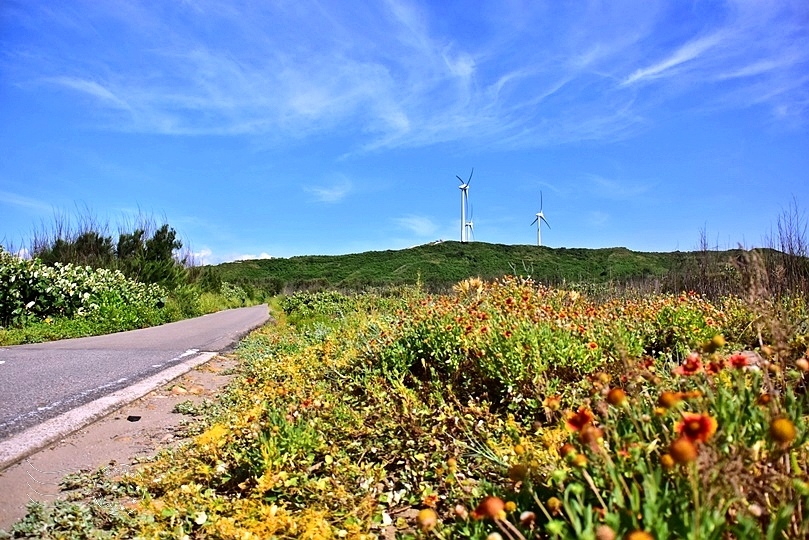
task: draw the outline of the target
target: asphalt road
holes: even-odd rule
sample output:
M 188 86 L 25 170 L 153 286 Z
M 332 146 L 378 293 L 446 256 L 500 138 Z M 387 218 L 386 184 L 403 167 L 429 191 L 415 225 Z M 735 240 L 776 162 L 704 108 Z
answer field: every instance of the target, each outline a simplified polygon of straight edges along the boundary
M 28 428 L 115 391 L 133 384 L 200 353 L 224 351 L 251 330 L 265 323 L 269 318 L 267 305 L 224 311 L 156 327 L 102 336 L 0 348 L 0 440 L 8 438 Z

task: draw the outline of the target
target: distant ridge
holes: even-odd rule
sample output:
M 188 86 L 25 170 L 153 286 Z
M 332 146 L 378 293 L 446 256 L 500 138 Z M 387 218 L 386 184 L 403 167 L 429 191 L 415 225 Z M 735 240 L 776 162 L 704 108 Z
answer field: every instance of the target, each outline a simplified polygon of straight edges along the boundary
M 310 256 L 248 260 L 217 265 L 223 280 L 240 283 L 274 292 L 298 290 L 327 289 L 360 290 L 368 288 L 420 283 L 430 290 L 443 290 L 468 277 L 494 279 L 509 275 L 530 276 L 537 281 L 550 284 L 571 283 L 593 283 L 666 280 L 699 272 L 718 272 L 733 266 L 743 250 L 679 252 L 637 252 L 621 247 L 593 249 L 583 248 L 551 248 L 542 246 L 493 244 L 482 242 L 465 243 L 440 240 L 400 250 L 374 251 L 355 254 Z

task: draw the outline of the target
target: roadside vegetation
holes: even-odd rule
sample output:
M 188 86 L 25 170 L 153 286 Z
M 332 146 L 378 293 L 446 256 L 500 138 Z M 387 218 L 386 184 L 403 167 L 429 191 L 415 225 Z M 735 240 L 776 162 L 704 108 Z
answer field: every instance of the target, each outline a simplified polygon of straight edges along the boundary
M 33 503 L 29 515 L 9 532 L 16 537 L 110 538 L 370 538 L 378 536 L 457 538 L 594 538 L 799 538 L 809 536 L 809 465 L 807 412 L 809 310 L 803 295 L 774 296 L 765 284 L 763 263 L 751 252 L 738 274 L 748 283 L 747 294 L 712 300 L 695 292 L 623 295 L 605 298 L 515 277 L 486 281 L 474 278 L 459 282 L 449 294 L 432 295 L 415 286 L 379 294 L 297 293 L 277 303 L 277 324 L 255 332 L 239 346 L 240 374 L 217 404 L 206 408 L 186 445 L 165 451 L 126 477 L 86 483 L 77 500 L 45 507 Z
M 412 538 L 512 540 L 540 539 L 781 539 L 809 537 L 809 293 L 806 254 L 764 250 L 740 251 L 721 273 L 706 262 L 713 251 L 702 248 L 682 281 L 704 287 L 670 291 L 644 283 L 544 283 L 524 275 L 460 279 L 449 289 L 435 292 L 419 282 L 355 292 L 331 290 L 291 292 L 271 300 L 276 322 L 252 333 L 237 348 L 238 374 L 218 401 L 179 410 L 195 417 L 186 443 L 162 452 L 123 477 L 110 478 L 99 471 L 66 480 L 67 500 L 47 505 L 31 503 L 28 516 L 6 533 L 13 538 Z
M 188 256 L 181 256 L 182 245 L 174 229 L 165 224 L 158 227 L 146 221 L 131 232 L 120 232 L 117 242 L 89 219 L 75 232 L 64 226 L 56 226 L 52 234 L 35 236 L 29 258 L 22 258 L 0 247 L 0 346 L 103 334 L 152 326 L 230 308 L 256 304 L 263 300 L 253 289 L 222 280 L 216 268 L 194 267 Z

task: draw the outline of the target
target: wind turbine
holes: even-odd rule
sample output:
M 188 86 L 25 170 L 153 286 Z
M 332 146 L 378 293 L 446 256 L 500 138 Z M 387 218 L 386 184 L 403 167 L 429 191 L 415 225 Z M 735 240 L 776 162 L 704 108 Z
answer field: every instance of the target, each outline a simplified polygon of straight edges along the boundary
M 469 241 L 470 239 L 470 233 L 471 235 L 471 240 L 474 241 L 474 236 L 473 213 L 473 208 L 470 204 L 470 216 L 469 220 L 465 224 L 465 229 L 468 229 L 468 232 L 466 234 L 466 240 Z
M 458 186 L 461 191 L 461 242 L 466 243 L 468 240 L 466 214 L 466 209 L 468 205 L 468 190 L 474 170 L 473 168 L 468 179 L 465 183 L 458 174 L 456 177 L 462 183 Z
M 540 207 L 540 211 L 536 214 L 536 218 L 530 225 L 534 225 L 535 222 L 537 226 L 537 245 L 541 247 L 541 222 L 544 222 L 550 230 L 550 226 L 545 217 L 543 211 L 543 205 L 542 192 L 540 192 L 541 202 Z

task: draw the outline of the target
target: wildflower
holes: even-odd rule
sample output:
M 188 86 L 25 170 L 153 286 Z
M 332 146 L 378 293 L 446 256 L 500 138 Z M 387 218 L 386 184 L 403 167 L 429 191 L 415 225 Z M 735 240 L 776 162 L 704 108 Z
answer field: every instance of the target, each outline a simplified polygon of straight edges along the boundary
M 594 417 L 591 411 L 584 407 L 580 407 L 576 413 L 569 416 L 566 422 L 567 428 L 572 431 L 579 431 L 584 426 L 589 423 L 591 423 Z
M 526 477 L 528 473 L 528 467 L 523 464 L 515 464 L 510 466 L 508 470 L 508 475 L 509 479 L 515 482 L 523 481 Z
M 503 540 L 503 539 L 502 535 L 498 532 L 494 531 L 487 535 L 486 540 Z
M 523 455 L 525 452 L 525 448 L 522 444 L 518 444 L 514 446 L 514 451 L 516 455 Z
M 469 513 L 465 506 L 461 504 L 457 504 L 454 508 L 454 512 L 457 518 L 465 520 L 469 517 Z
M 536 514 L 531 511 L 523 511 L 520 515 L 519 519 L 522 526 L 527 527 L 533 527 L 536 520 Z
M 561 406 L 561 396 L 549 396 L 543 401 L 543 405 L 547 408 L 552 411 L 557 411 Z
M 559 449 L 559 453 L 561 457 L 566 458 L 572 454 L 576 452 L 575 448 L 572 444 L 568 443 L 566 443 Z
M 435 527 L 438 521 L 438 517 L 436 513 L 432 508 L 426 508 L 421 510 L 418 514 L 416 519 L 418 527 L 424 532 L 431 530 Z
M 472 518 L 479 520 L 488 518 L 493 519 L 503 519 L 505 516 L 505 503 L 501 498 L 494 496 L 486 496 L 471 513 Z
M 672 442 L 669 448 L 669 454 L 676 463 L 683 464 L 696 460 L 697 455 L 697 449 L 693 442 L 685 437 L 681 437 Z
M 762 393 L 757 399 L 757 404 L 760 405 L 765 406 L 769 404 L 771 400 L 771 395 L 767 393 Z
M 618 388 L 612 388 L 608 393 L 606 399 L 609 404 L 617 407 L 622 405 L 626 400 L 626 394 L 622 389 Z
M 615 532 L 612 528 L 607 525 L 602 524 L 597 527 L 596 532 L 596 540 L 615 540 L 616 536 Z
M 589 350 L 594 350 L 598 348 L 598 344 L 594 342 L 590 341 L 587 346 Z
M 698 373 L 702 368 L 700 357 L 698 353 L 692 351 L 686 358 L 685 362 L 681 365 L 676 367 L 673 371 L 674 374 L 689 376 Z
M 668 409 L 673 407 L 682 399 L 682 395 L 680 393 L 669 391 L 663 391 L 658 400 L 658 404 L 662 407 Z
M 798 369 L 804 372 L 809 372 L 809 360 L 806 359 L 808 358 L 801 358 L 797 360 L 796 360 L 795 364 Z
M 587 465 L 588 461 L 584 454 L 578 454 L 572 458 L 571 463 L 574 466 L 578 468 L 583 468 Z
M 654 537 L 650 533 L 640 530 L 636 530 L 631 532 L 625 536 L 625 540 L 654 540 Z
M 703 350 L 708 353 L 712 353 L 721 348 L 726 344 L 724 337 L 720 334 L 716 335 L 710 340 L 704 343 L 702 347 Z
M 711 360 L 705 367 L 706 374 L 711 375 L 715 375 L 721 372 L 724 367 L 724 361 L 721 359 Z
M 675 464 L 674 458 L 670 454 L 666 453 L 661 456 L 660 462 L 664 469 L 669 470 L 673 468 Z
M 784 417 L 780 417 L 773 420 L 772 421 L 769 429 L 770 435 L 775 442 L 786 447 L 793 442 L 797 435 L 795 426 L 792 421 Z
M 515 511 L 517 507 L 516 503 L 513 501 L 507 501 L 504 507 L 504 511 L 507 513 L 511 513 Z
M 748 366 L 748 360 L 746 356 L 742 354 L 734 354 L 727 359 L 729 363 L 733 368 L 740 369 Z
M 583 426 L 579 433 L 579 440 L 584 444 L 593 445 L 597 443 L 599 439 L 602 439 L 604 434 L 602 430 L 588 423 Z
M 675 429 L 677 433 L 693 442 L 707 442 L 715 433 L 717 429 L 717 421 L 712 417 L 706 414 L 683 413 L 683 420 L 678 423 Z
M 561 511 L 562 505 L 562 501 L 556 497 L 550 497 L 546 503 L 547 508 L 552 515 L 557 515 Z

